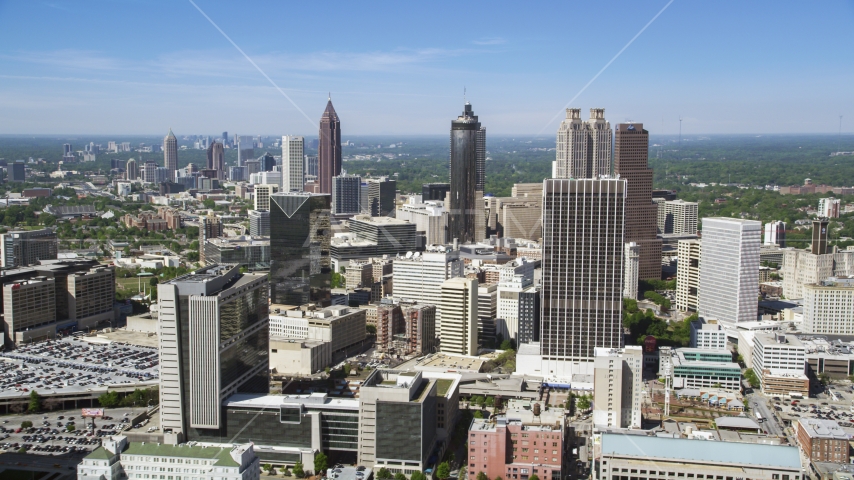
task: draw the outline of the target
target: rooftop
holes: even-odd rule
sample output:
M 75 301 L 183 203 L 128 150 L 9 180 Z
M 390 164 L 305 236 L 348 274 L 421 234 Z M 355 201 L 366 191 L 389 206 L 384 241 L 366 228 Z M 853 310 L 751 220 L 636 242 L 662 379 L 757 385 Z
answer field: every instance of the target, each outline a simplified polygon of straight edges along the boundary
M 284 405 L 302 404 L 308 407 L 315 406 L 334 409 L 350 410 L 359 408 L 359 400 L 355 399 L 335 398 L 328 397 L 326 393 L 314 393 L 307 395 L 275 395 L 253 394 L 235 394 L 229 397 L 223 402 L 225 406 L 230 407 L 257 408 L 279 408 Z
M 806 418 L 800 418 L 798 421 L 801 427 L 812 438 L 826 438 L 848 440 L 850 437 L 840 426 L 836 421 L 826 419 Z
M 607 455 L 694 462 L 720 464 L 732 464 L 773 467 L 800 471 L 801 467 L 800 455 L 798 447 L 712 441 L 625 435 L 624 434 L 602 434 L 602 454 Z

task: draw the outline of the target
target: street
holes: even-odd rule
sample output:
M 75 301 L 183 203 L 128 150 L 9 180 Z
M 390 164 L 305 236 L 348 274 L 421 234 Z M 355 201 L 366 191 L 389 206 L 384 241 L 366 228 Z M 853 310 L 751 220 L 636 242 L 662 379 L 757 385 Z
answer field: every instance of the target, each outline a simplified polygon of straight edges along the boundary
M 760 394 L 751 394 L 746 397 L 747 402 L 750 406 L 753 412 L 750 416 L 756 419 L 756 413 L 759 413 L 765 421 L 759 424 L 771 435 L 775 435 L 783 437 L 787 437 L 783 429 L 779 424 L 773 409 L 769 406 L 767 398 Z

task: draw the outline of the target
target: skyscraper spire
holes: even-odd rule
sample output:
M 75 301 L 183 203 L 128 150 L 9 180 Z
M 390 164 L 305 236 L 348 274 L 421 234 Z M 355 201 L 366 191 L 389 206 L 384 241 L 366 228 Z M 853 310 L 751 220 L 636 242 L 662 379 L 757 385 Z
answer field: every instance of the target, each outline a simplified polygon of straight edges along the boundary
M 332 193 L 332 177 L 340 175 L 342 162 L 341 151 L 341 141 L 340 120 L 331 102 L 331 93 L 330 91 L 327 105 L 320 122 L 318 152 L 318 182 L 320 186 L 320 193 Z
M 164 158 L 164 166 L 169 170 L 169 181 L 172 182 L 175 178 L 175 172 L 177 169 L 177 160 L 178 152 L 177 139 L 173 133 L 171 127 L 170 127 L 169 131 L 163 142 Z

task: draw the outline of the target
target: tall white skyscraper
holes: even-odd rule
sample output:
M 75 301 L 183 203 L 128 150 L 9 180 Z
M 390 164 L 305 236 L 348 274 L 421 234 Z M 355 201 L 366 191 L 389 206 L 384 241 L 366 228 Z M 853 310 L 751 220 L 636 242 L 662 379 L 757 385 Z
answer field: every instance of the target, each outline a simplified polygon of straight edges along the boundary
M 702 219 L 702 242 L 698 296 L 698 314 L 706 320 L 714 319 L 730 325 L 741 322 L 756 321 L 758 310 L 759 258 L 762 230 L 762 225 L 759 221 L 731 218 L 714 217 Z
M 638 293 L 640 249 L 639 245 L 635 242 L 625 242 L 624 263 L 624 288 L 623 295 L 625 298 L 636 299 Z
M 623 343 L 621 317 L 624 274 L 623 270 L 624 250 L 625 202 L 627 187 L 626 180 L 610 178 L 593 179 L 547 179 L 544 183 L 542 260 L 542 291 L 540 333 L 540 348 L 542 359 L 542 376 L 565 376 L 577 373 L 591 374 L 595 347 L 621 348 Z
M 303 191 L 304 187 L 304 137 L 300 136 L 282 136 L 282 192 Z
M 775 245 L 781 247 L 785 247 L 785 239 L 786 223 L 781 221 L 772 221 L 764 225 L 764 238 L 763 245 Z
M 584 123 L 580 118 L 580 109 L 571 108 L 566 110 L 566 118 L 562 122 L 557 132 L 556 153 L 556 159 L 553 163 L 553 178 L 595 178 L 601 175 L 608 175 L 611 171 L 611 149 L 613 133 L 610 124 L 604 117 L 604 109 L 596 108 L 590 110 L 590 119 Z
M 446 280 L 456 277 L 462 277 L 464 273 L 464 265 L 457 250 L 443 253 L 435 252 L 416 253 L 394 259 L 394 295 L 404 300 L 410 300 L 425 304 L 437 306 L 436 317 L 436 329 L 439 330 L 441 325 L 441 300 L 442 296 L 441 287 Z

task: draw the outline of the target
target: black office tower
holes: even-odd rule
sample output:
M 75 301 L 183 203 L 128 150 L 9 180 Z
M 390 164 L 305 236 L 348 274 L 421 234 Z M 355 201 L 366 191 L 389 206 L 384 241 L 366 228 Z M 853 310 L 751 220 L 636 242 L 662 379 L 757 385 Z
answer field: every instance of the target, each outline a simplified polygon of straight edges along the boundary
M 450 184 L 446 183 L 429 183 L 422 185 L 422 201 L 426 201 L 435 200 L 444 201 L 447 193 L 450 191 Z
M 828 246 L 828 228 L 829 222 L 827 218 L 820 218 L 813 221 L 811 251 L 812 254 L 819 255 L 827 254 Z
M 481 125 L 478 121 L 478 117 L 474 115 L 471 105 L 467 102 L 464 107 L 464 112 L 457 119 L 452 121 L 450 137 L 450 205 L 446 206 L 449 210 L 448 239 L 456 239 L 461 243 L 473 243 L 476 239 L 476 203 L 478 199 L 476 193 L 478 185 L 478 157 L 485 155 L 485 134 L 481 130 Z M 479 180 L 483 183 L 483 174 Z
M 315 194 L 300 192 L 276 193 L 270 197 L 271 291 L 272 303 L 291 305 L 316 304 L 319 308 L 331 305 L 331 272 L 330 245 L 332 236 L 330 220 L 331 210 L 331 196 L 327 194 Z

